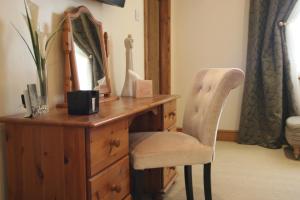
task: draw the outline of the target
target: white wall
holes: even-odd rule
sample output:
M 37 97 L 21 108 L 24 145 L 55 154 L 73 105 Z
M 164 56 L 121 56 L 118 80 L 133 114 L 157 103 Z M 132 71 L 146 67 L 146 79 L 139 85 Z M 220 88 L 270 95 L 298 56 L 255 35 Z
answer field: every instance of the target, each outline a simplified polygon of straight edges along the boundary
M 178 103 L 178 126 L 182 126 L 182 119 L 183 111 L 186 99 L 186 88 L 190 88 L 191 84 L 192 78 L 199 69 L 207 67 L 237 67 L 244 70 L 246 62 L 247 42 L 249 7 L 249 0 L 186 0 L 184 1 L 172 1 L 172 64 L 173 68 L 172 77 L 172 92 L 181 96 Z M 242 86 L 231 93 L 226 103 L 220 122 L 220 129 L 231 130 L 238 130 L 242 97 Z
M 52 25 L 57 23 L 59 19 L 67 8 L 74 6 L 85 5 L 92 11 L 93 15 L 103 23 L 104 31 L 107 31 L 110 37 L 110 41 L 111 57 L 110 61 L 113 80 L 115 85 L 114 89 L 118 95 L 120 94 L 124 80 L 125 70 L 125 54 L 124 39 L 130 32 L 134 39 L 134 68 L 143 78 L 144 74 L 144 45 L 143 4 L 143 0 L 127 0 L 124 8 L 115 7 L 89 0 L 32 0 L 39 6 L 39 23 L 42 29 L 48 26 L 51 30 Z M 13 22 L 29 40 L 25 23 L 21 16 L 24 12 L 23 0 L 1 0 L 0 13 L 0 116 L 16 113 L 21 111 L 21 107 L 20 96 L 27 83 L 36 82 L 36 73 L 34 64 L 24 44 L 9 24 Z M 63 52 L 61 48 L 61 38 L 58 36 L 49 59 L 48 71 L 49 81 L 49 100 L 51 106 L 63 100 L 63 76 L 64 63 Z M 3 145 L 1 145 L 0 152 L 0 199 L 4 199 L 4 188 L 5 182 L 3 176 Z M 139 12 L 140 21 L 135 21 L 135 9 Z M 2 133 L 0 139 L 0 145 L 2 140 Z

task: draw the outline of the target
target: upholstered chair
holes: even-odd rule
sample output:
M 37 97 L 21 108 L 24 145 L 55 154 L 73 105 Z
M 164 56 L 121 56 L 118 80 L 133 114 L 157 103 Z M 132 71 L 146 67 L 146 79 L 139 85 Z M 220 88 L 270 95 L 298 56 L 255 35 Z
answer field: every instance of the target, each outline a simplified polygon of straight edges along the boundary
M 137 181 L 142 179 L 144 169 L 158 168 L 176 166 L 184 166 L 186 193 L 188 200 L 193 200 L 192 173 L 192 165 L 199 164 L 204 164 L 204 192 L 206 200 L 212 200 L 211 189 L 211 164 L 214 159 L 217 131 L 220 117 L 225 100 L 231 90 L 235 88 L 241 84 L 244 78 L 244 73 L 240 69 L 232 68 L 211 68 L 202 70 L 197 73 L 187 100 L 184 114 L 183 125 L 183 132 L 140 132 L 130 134 L 131 163 L 134 170 L 133 189 L 133 195 L 135 200 L 142 200 L 143 183 Z

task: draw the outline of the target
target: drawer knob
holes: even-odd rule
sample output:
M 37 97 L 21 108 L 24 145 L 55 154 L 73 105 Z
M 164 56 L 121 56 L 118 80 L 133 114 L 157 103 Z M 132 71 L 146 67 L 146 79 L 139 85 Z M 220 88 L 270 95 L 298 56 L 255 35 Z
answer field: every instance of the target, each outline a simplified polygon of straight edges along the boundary
M 120 193 L 121 191 L 121 186 L 119 185 L 112 185 L 111 188 L 112 193 L 113 192 Z
M 172 118 L 176 116 L 176 112 L 171 112 L 168 114 L 170 115 L 168 116 Z
M 117 149 L 120 145 L 120 139 L 112 139 L 110 142 L 110 146 L 113 147 L 117 147 Z

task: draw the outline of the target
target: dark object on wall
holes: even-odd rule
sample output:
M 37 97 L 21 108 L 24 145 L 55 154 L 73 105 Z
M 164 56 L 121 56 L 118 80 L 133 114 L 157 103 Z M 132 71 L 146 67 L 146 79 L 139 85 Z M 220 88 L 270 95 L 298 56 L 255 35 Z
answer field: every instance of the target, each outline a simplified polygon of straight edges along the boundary
M 69 92 L 67 93 L 68 113 L 72 115 L 85 115 L 97 113 L 99 112 L 99 91 L 87 90 L 85 91 L 75 91 Z
M 117 6 L 122 7 L 124 7 L 125 3 L 125 0 L 98 0 L 98 1 L 108 4 Z

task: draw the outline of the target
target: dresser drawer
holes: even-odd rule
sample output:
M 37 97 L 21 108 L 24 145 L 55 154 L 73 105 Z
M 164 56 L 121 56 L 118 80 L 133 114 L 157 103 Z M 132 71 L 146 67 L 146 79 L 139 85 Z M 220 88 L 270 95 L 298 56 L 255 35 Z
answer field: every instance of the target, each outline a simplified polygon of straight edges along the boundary
M 89 180 L 89 192 L 90 198 L 88 199 L 95 200 L 112 200 L 131 199 L 129 194 L 130 192 L 130 188 L 129 165 L 129 160 L 128 156 L 127 156 L 116 163 L 99 174 Z
M 176 101 L 174 100 L 164 104 L 163 107 L 163 123 L 164 129 L 166 129 L 174 125 L 175 125 L 176 121 Z
M 120 121 L 114 122 L 102 127 L 90 129 L 88 134 L 87 145 L 87 154 L 88 162 L 87 166 L 88 172 L 89 177 L 93 176 L 98 173 L 102 170 L 116 161 L 121 158 L 128 154 L 129 150 L 128 128 L 128 124 L 127 120 L 122 120 Z

